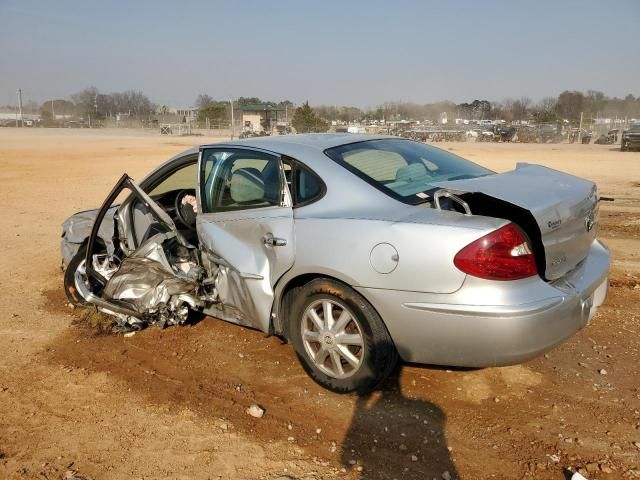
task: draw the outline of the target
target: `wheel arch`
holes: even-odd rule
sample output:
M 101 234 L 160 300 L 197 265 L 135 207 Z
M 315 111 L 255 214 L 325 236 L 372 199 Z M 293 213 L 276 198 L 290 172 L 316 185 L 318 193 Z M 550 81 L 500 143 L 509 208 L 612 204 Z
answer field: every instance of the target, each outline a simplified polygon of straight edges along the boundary
M 274 289 L 274 300 L 272 310 L 270 326 L 270 333 L 281 337 L 288 340 L 287 323 L 288 310 L 290 306 L 286 295 L 296 288 L 299 288 L 316 279 L 325 279 L 338 282 L 353 290 L 364 298 L 379 315 L 386 327 L 386 322 L 370 299 L 353 287 L 359 285 L 351 278 L 339 272 L 329 271 L 323 271 L 319 269 L 314 271 L 297 272 L 296 274 L 285 274 L 276 285 Z

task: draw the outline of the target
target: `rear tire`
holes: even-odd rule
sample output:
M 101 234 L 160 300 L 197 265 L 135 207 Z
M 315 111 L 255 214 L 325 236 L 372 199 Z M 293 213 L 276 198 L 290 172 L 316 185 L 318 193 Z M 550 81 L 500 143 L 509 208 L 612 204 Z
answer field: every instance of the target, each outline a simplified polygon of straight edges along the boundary
M 69 301 L 73 305 L 86 305 L 87 303 L 77 290 L 75 282 L 75 274 L 78 268 L 85 259 L 86 253 L 86 246 L 82 245 L 69 263 L 64 273 L 64 287 L 65 293 Z
M 300 362 L 307 374 L 318 384 L 337 393 L 367 393 L 374 389 L 386 379 L 395 367 L 398 358 L 396 349 L 383 321 L 373 307 L 359 294 L 344 284 L 328 279 L 316 279 L 299 288 L 289 310 L 288 328 L 289 338 Z

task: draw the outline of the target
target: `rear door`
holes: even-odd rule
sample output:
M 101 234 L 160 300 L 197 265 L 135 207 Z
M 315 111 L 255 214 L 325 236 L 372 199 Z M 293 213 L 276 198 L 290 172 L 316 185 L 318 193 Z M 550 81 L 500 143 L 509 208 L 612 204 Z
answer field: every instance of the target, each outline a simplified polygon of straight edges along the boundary
M 202 148 L 200 153 L 197 228 L 201 251 L 219 268 L 216 284 L 223 311 L 210 312 L 231 321 L 251 326 L 266 332 L 269 328 L 271 311 L 274 297 L 273 289 L 276 282 L 293 265 L 295 248 L 292 200 L 287 186 L 281 159 L 274 154 L 254 149 L 234 147 Z

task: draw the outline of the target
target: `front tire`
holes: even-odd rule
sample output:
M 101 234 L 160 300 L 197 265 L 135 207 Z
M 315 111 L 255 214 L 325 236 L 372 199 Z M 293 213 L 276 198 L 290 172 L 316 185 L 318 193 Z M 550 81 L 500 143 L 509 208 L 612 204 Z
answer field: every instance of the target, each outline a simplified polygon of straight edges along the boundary
M 64 273 L 64 287 L 65 293 L 69 301 L 73 305 L 87 305 L 85 299 L 81 296 L 76 287 L 75 278 L 75 273 L 85 260 L 86 252 L 86 246 L 81 246 L 69 263 Z
M 299 360 L 307 374 L 318 384 L 337 393 L 367 393 L 374 389 L 386 379 L 397 363 L 397 352 L 390 336 L 380 316 L 364 298 L 352 289 L 341 283 L 328 279 L 318 279 L 310 282 L 297 290 L 289 312 L 289 336 Z

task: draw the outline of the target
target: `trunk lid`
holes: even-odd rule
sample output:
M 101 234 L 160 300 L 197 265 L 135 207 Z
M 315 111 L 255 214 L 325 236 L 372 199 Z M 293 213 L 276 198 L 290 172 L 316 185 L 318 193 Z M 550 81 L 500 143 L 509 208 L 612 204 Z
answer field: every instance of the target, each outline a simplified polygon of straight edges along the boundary
M 519 163 L 513 171 L 478 178 L 440 182 L 435 185 L 457 194 L 478 193 L 497 199 L 527 210 L 533 217 L 539 231 L 533 232 L 522 226 L 530 237 L 538 236 L 544 249 L 544 277 L 548 280 L 558 279 L 576 267 L 587 255 L 597 233 L 598 209 L 597 187 L 593 182 L 542 166 Z M 471 203 L 471 213 L 474 214 L 474 207 Z M 498 210 L 494 216 L 501 217 Z

